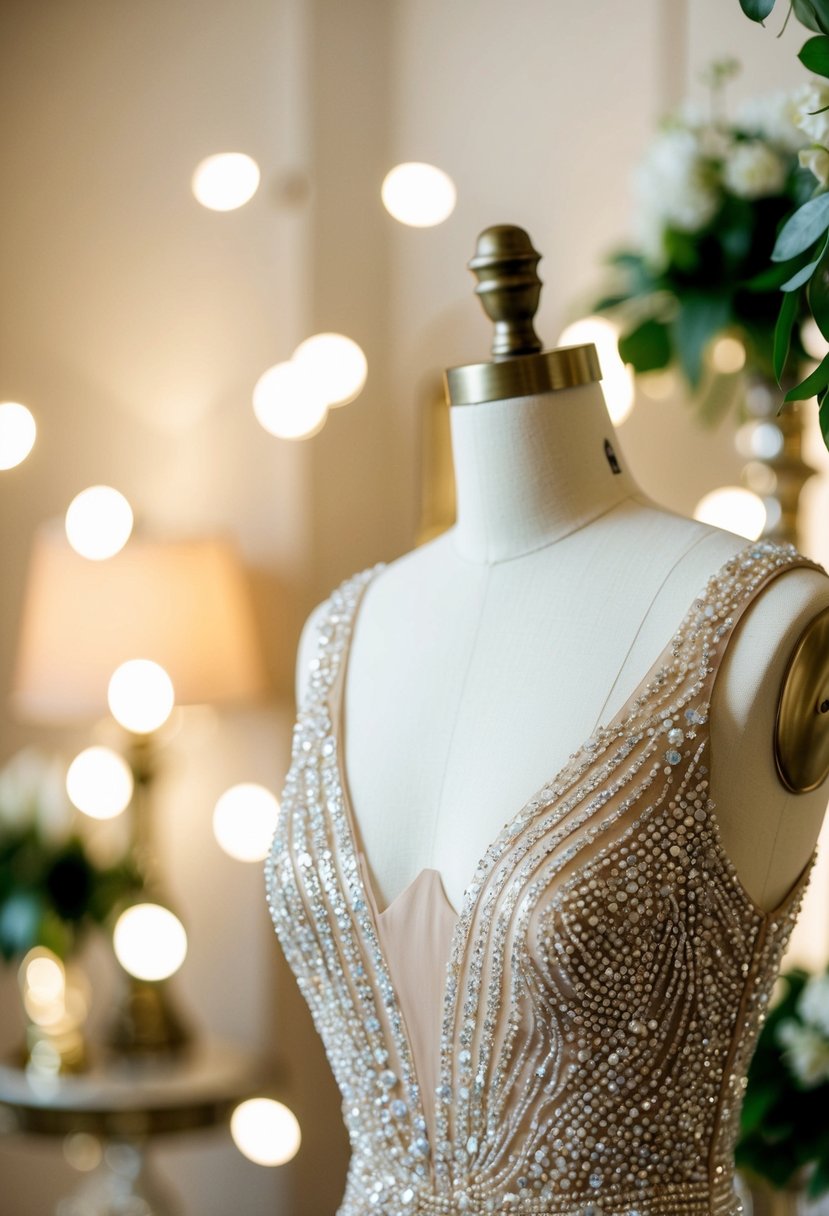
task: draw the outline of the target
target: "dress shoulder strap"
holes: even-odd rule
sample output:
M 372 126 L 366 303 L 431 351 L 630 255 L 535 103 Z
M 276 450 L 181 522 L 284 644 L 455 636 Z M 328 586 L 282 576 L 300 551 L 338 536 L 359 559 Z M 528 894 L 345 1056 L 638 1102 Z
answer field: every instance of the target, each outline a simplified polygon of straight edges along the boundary
M 688 620 L 689 626 L 706 651 L 709 692 L 728 647 L 729 642 L 741 618 L 772 581 L 792 569 L 809 568 L 826 575 L 826 570 L 818 563 L 803 555 L 792 544 L 762 540 L 750 543 L 726 562 L 709 580 L 702 594 L 693 604 Z

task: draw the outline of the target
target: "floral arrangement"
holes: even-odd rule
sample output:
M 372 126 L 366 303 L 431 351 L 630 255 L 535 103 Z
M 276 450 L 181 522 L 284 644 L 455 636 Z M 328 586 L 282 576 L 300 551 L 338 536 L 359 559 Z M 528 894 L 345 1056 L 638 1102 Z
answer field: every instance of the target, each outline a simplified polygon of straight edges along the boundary
M 75 826 L 75 814 L 65 794 L 63 765 L 31 748 L 14 756 L 0 773 L 0 955 L 7 960 L 23 955 L 35 945 L 45 946 L 65 958 L 89 925 L 103 923 L 122 900 L 142 885 L 139 872 L 126 856 L 112 864 L 103 866 L 94 860 L 93 851 Z
M 634 180 L 638 245 L 610 257 L 617 280 L 612 291 L 596 304 L 599 311 L 614 311 L 620 324 L 619 354 L 638 374 L 677 366 L 697 395 L 717 374 L 705 357 L 713 339 L 727 335 L 738 340 L 738 366 L 767 378 L 782 374 L 786 354 L 807 361 L 795 321 L 807 318 L 806 308 L 796 289 L 785 296 L 788 322 L 784 345 L 778 319 L 781 284 L 785 287 L 802 262 L 768 267 L 773 253 L 788 236 L 787 216 L 813 196 L 816 170 L 829 172 L 829 151 L 825 163 L 808 143 L 814 85 L 793 94 L 780 92 L 742 105 L 732 122 L 722 118 L 722 93 L 725 82 L 739 67 L 731 60 L 710 68 L 711 106 L 706 114 L 688 108 L 666 120 L 637 170 Z
M 770 1012 L 764 1024 L 750 1068 L 741 1118 L 741 1134 L 736 1151 L 736 1165 L 766 1179 L 778 1189 L 797 1182 L 808 1173 L 807 1194 L 814 1198 L 829 1192 L 829 971 L 815 975 L 796 968 L 780 978 L 785 993 Z
M 806 86 L 801 98 L 801 127 L 813 141 L 801 154 L 802 163 L 808 167 L 817 183 L 811 198 L 800 204 L 784 225 L 771 256 L 781 266 L 780 289 L 783 294 L 775 340 L 774 364 L 778 382 L 782 379 L 788 354 L 790 336 L 803 302 L 823 337 L 829 340 L 829 122 L 826 117 L 829 106 L 829 87 L 818 82 Z M 804 43 L 797 58 L 818 77 L 829 78 L 829 0 L 789 0 L 781 34 L 792 16 L 815 35 Z M 786 393 L 786 400 L 803 400 L 817 396 L 822 436 L 829 449 L 829 357 L 828 353 L 810 374 Z M 751 20 L 763 24 L 774 8 L 775 0 L 739 0 L 742 10 Z

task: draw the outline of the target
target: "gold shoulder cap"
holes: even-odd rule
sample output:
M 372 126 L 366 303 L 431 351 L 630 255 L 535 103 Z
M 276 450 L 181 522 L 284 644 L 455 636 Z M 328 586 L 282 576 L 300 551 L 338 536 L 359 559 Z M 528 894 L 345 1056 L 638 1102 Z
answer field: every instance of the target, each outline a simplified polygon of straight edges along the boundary
M 829 608 L 825 608 L 807 625 L 795 646 L 784 677 L 777 707 L 774 740 L 775 763 L 780 780 L 787 789 L 794 793 L 806 793 L 818 788 L 829 774 Z

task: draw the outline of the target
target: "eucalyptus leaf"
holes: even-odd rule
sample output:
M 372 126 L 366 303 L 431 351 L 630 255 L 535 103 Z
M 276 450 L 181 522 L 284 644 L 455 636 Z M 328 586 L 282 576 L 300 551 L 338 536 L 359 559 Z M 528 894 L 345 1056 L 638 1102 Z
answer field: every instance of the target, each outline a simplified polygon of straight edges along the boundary
M 824 251 L 817 268 L 810 281 L 807 293 L 810 309 L 815 322 L 824 338 L 829 336 L 829 258 Z
M 771 257 L 774 262 L 783 262 L 804 252 L 820 238 L 829 229 L 829 193 L 824 193 L 809 200 L 796 211 L 787 221 L 779 233 Z
M 784 292 L 791 292 L 802 286 L 810 280 L 821 259 L 817 258 L 801 268 L 798 272 L 785 282 L 780 285 L 780 290 Z
M 799 298 L 799 291 L 793 291 L 784 294 L 775 328 L 773 344 L 773 369 L 776 380 L 780 384 L 790 349 L 792 331 L 798 308 Z
M 744 14 L 752 20 L 761 24 L 774 8 L 775 0 L 740 0 L 740 5 Z
M 793 0 L 793 9 L 796 17 L 801 24 L 818 33 L 829 33 L 829 2 L 825 0 Z
M 808 259 L 805 253 L 795 258 L 790 259 L 785 263 L 773 263 L 740 286 L 749 292 L 766 292 L 781 289 L 783 284 L 791 277 L 794 271 L 799 270 Z
M 619 354 L 623 361 L 631 364 L 638 374 L 665 368 L 671 362 L 672 352 L 669 331 L 665 325 L 653 318 L 647 318 L 633 330 L 619 337 L 618 344 Z
M 810 71 L 822 76 L 829 76 L 829 38 L 825 35 L 819 35 L 808 40 L 799 51 L 798 58 Z
M 695 388 L 699 385 L 702 369 L 702 358 L 705 347 L 714 336 L 728 325 L 731 320 L 731 301 L 726 297 L 698 292 L 687 292 L 679 302 L 679 308 L 672 326 L 672 336 L 684 372 L 689 382 Z
M 801 268 L 798 272 L 785 282 L 780 285 L 780 289 L 785 292 L 792 291 L 806 283 L 812 276 L 826 253 L 829 242 L 829 232 L 822 243 L 816 257 Z
M 784 402 L 806 400 L 818 394 L 829 384 L 829 354 L 827 354 L 815 370 L 800 383 L 788 391 L 785 396 Z

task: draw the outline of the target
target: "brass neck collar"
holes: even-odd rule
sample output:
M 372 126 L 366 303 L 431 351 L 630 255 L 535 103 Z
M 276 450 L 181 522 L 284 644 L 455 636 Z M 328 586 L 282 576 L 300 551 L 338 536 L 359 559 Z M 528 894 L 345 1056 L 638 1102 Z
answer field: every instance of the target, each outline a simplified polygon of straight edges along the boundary
M 516 356 L 507 360 L 466 365 L 447 369 L 444 374 L 446 401 L 449 406 L 481 403 L 494 400 L 516 398 L 569 388 L 601 380 L 601 372 L 595 345 L 587 344 L 560 348 L 539 354 Z

